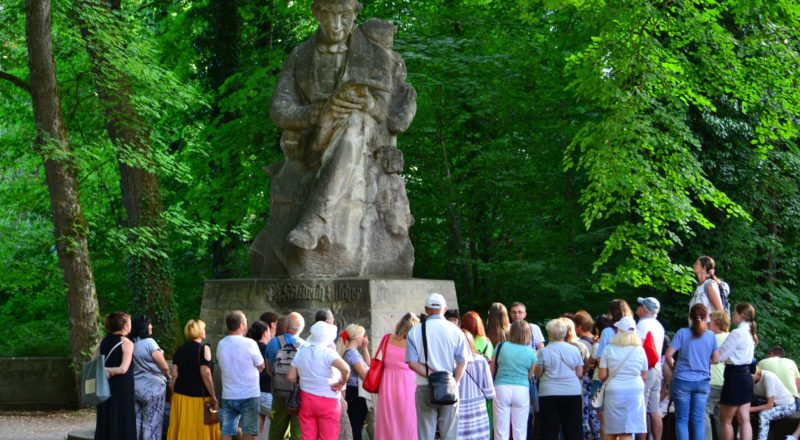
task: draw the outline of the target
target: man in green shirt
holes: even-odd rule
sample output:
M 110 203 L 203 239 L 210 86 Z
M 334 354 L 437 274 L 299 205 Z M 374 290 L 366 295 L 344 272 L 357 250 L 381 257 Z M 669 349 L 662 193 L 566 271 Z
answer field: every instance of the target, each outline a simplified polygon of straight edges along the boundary
M 796 364 L 793 360 L 784 357 L 785 353 L 784 348 L 777 346 L 770 349 L 767 357 L 759 362 L 758 365 L 762 370 L 771 372 L 775 374 L 789 391 L 795 399 L 798 399 L 798 389 L 800 389 L 800 372 Z

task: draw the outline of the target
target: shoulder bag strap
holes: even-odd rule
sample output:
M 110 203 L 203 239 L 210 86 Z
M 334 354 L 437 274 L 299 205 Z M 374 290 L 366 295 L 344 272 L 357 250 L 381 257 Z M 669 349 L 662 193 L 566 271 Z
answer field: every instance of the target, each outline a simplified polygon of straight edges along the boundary
M 373 358 L 377 359 L 379 355 L 383 354 L 385 357 L 385 351 L 391 334 L 387 333 L 383 337 Z M 383 359 L 382 357 L 381 360 Z
M 635 346 L 634 349 L 629 352 L 628 354 L 620 364 L 620 365 L 614 373 L 615 374 L 611 374 L 611 370 L 609 368 L 609 376 L 606 381 L 606 382 L 611 380 L 627 361 L 635 350 Z
M 121 339 L 109 352 L 106 356 L 104 362 L 104 366 L 105 368 L 105 363 L 107 362 L 111 355 L 117 347 L 121 346 L 123 342 Z
M 198 362 L 198 371 L 202 365 L 201 362 L 201 353 L 203 353 L 205 348 L 206 344 L 201 343 L 198 352 L 197 356 Z M 205 398 L 205 394 L 206 388 L 201 374 L 200 373 L 201 398 Z
M 428 350 L 427 346 L 426 329 L 426 325 L 427 318 L 426 321 L 422 321 L 422 328 L 421 330 L 424 350 L 425 358 L 426 378 L 429 374 L 428 367 Z
M 496 348 L 495 353 L 495 365 L 496 371 L 498 367 L 499 369 L 499 357 L 501 349 L 504 343 L 505 342 L 500 342 Z
M 464 371 L 467 375 L 480 390 L 480 387 L 476 380 L 474 378 L 469 372 L 468 369 L 468 365 L 467 365 L 464 370 Z

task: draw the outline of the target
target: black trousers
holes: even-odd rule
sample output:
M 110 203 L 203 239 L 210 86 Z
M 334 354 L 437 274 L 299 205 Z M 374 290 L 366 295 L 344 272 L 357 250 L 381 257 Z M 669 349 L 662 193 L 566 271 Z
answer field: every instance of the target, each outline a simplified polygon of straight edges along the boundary
M 368 414 L 368 410 L 366 402 L 364 398 L 358 396 L 358 386 L 346 386 L 345 397 L 348 407 L 347 413 L 349 418 L 353 433 L 353 440 L 362 440 L 362 431 Z
M 582 395 L 576 395 L 574 396 L 539 396 L 540 405 L 541 435 L 542 440 L 559 440 L 560 435 L 563 431 L 563 440 L 583 440 L 582 411 Z

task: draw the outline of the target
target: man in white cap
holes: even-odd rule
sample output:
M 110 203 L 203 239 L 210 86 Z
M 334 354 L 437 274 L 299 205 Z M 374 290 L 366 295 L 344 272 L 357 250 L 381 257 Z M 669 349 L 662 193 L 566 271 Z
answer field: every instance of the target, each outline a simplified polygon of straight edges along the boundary
M 658 360 L 649 370 L 645 385 L 644 395 L 646 408 L 650 422 L 650 432 L 653 440 L 661 440 L 663 425 L 659 409 L 662 380 L 662 365 L 661 358 L 665 332 L 664 328 L 656 318 L 660 308 L 660 303 L 656 298 L 650 297 L 645 298 L 639 297 L 636 313 L 639 318 L 636 328 L 637 334 L 645 345 L 649 333 L 654 345 Z M 643 440 L 647 439 L 647 434 L 637 434 L 637 440 Z M 646 353 L 649 348 L 645 347 Z
M 426 300 L 425 312 L 428 316 L 425 322 L 427 345 L 427 354 L 424 348 L 422 330 L 423 325 L 417 325 L 408 333 L 406 349 L 406 361 L 411 369 L 417 373 L 417 388 L 415 396 L 418 438 L 426 440 L 435 438 L 437 424 L 442 440 L 457 439 L 458 423 L 458 401 L 453 405 L 433 405 L 427 379 L 430 373 L 441 371 L 452 371 L 457 383 L 461 381 L 467 362 L 472 357 L 461 329 L 442 317 L 447 309 L 445 298 L 437 293 L 431 293 Z

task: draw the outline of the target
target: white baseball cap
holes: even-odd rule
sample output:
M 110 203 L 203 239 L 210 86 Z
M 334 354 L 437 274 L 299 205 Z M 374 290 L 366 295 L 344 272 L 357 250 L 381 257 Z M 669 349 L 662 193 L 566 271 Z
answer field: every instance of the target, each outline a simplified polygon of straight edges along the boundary
M 437 293 L 430 293 L 426 301 L 426 307 L 430 309 L 437 310 L 442 309 L 447 307 L 446 302 L 444 298 L 441 294 Z

